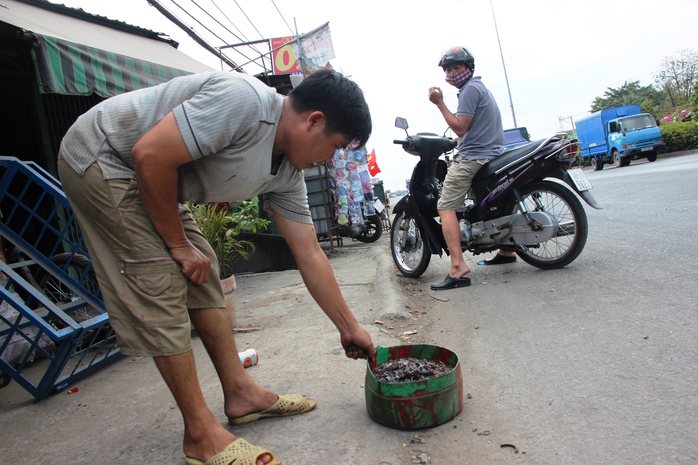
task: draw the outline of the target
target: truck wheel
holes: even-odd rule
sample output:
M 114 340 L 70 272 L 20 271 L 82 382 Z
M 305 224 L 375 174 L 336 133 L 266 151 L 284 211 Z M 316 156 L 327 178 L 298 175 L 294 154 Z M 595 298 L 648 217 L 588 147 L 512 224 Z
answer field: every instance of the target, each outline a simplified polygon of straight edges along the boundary
M 595 158 L 591 158 L 590 163 L 594 171 L 598 171 L 603 169 L 603 163 L 598 160 Z
M 631 164 L 632 158 L 630 157 L 622 157 L 621 159 L 623 164 L 621 165 L 624 166 L 628 166 Z
M 657 160 L 657 153 L 654 153 L 650 155 L 649 154 L 647 158 L 649 162 L 653 162 Z
M 613 162 L 614 163 L 616 167 L 621 167 L 625 166 L 624 161 L 617 150 L 613 150 L 612 152 L 612 156 Z

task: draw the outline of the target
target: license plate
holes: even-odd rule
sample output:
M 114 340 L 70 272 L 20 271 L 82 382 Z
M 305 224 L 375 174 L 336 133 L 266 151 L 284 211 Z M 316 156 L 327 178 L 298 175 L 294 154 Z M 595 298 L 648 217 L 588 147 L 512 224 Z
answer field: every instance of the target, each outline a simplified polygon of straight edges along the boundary
M 641 152 L 649 151 L 653 150 L 653 147 L 643 147 L 645 148 L 641 148 Z
M 584 191 L 592 189 L 592 186 L 588 179 L 582 170 L 583 169 L 575 168 L 576 169 L 571 169 L 567 171 L 579 191 Z

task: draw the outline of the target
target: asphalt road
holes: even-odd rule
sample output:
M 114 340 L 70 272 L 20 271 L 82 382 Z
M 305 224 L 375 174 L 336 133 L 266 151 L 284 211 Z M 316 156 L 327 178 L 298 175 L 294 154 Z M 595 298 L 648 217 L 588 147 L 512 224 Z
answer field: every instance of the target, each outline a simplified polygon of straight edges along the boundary
M 421 332 L 423 339 L 456 351 L 462 359 L 466 400 L 463 413 L 451 423 L 425 433 L 431 463 L 638 464 L 698 463 L 698 350 L 696 346 L 698 299 L 696 253 L 691 243 L 698 224 L 698 154 L 649 162 L 636 162 L 625 168 L 606 167 L 603 171 L 586 173 L 594 187 L 592 193 L 604 208 L 598 211 L 586 206 L 590 230 L 586 248 L 575 262 L 562 270 L 542 271 L 524 263 L 487 267 L 475 263 L 484 256 L 468 256 L 473 286 L 429 295 L 428 283 L 440 281 L 448 270 L 448 259 L 435 257 L 425 275 L 416 281 L 403 278 L 407 291 L 429 319 Z

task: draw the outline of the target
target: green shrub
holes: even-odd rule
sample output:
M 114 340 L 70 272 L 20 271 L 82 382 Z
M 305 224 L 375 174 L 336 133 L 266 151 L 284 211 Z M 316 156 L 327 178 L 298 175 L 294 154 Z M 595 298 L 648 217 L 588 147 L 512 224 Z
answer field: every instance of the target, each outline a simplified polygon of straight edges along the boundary
M 246 232 L 255 232 L 259 229 L 266 229 L 270 221 L 259 217 L 258 198 L 239 202 L 233 205 L 223 204 L 199 204 L 187 203 L 199 228 L 215 252 L 219 265 L 221 278 L 228 277 L 235 261 L 239 259 L 248 260 L 254 251 L 254 244 L 250 241 L 237 239 L 238 234 Z
M 666 146 L 667 152 L 672 152 L 690 150 L 698 148 L 698 124 L 694 121 L 688 121 L 686 122 L 669 122 L 661 124 L 661 128 Z

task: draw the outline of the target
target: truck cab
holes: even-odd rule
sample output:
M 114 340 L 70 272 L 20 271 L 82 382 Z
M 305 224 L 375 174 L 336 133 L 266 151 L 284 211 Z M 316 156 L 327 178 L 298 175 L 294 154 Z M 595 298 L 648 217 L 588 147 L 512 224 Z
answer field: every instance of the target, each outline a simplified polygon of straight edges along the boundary
M 624 117 L 609 121 L 608 136 L 611 160 L 618 166 L 628 166 L 633 159 L 646 158 L 651 162 L 655 161 L 659 150 L 665 146 L 662 133 L 651 114 L 642 114 Z

